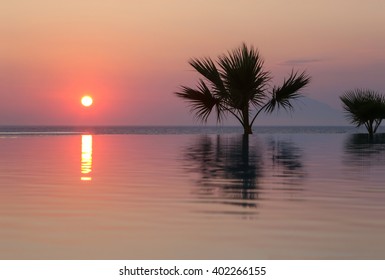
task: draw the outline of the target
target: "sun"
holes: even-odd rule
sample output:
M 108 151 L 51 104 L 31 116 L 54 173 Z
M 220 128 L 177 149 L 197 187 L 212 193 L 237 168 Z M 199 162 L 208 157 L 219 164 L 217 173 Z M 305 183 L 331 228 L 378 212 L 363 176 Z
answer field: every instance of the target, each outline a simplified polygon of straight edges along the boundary
M 83 96 L 81 100 L 81 104 L 86 107 L 90 107 L 93 103 L 93 100 L 91 96 Z

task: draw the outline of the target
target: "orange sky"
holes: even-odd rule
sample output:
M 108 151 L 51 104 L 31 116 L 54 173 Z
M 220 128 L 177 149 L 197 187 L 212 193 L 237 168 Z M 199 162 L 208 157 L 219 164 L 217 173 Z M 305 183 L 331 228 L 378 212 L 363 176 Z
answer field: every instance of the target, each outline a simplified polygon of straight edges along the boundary
M 158 125 L 196 124 L 183 103 L 172 94 L 181 85 L 192 85 L 197 77 L 186 62 L 192 57 L 216 56 L 245 42 L 259 48 L 268 69 L 272 70 L 278 81 L 293 68 L 307 70 L 314 79 L 305 92 L 310 97 L 340 109 L 338 96 L 345 90 L 357 87 L 367 87 L 385 93 L 385 16 L 385 1 L 379 0 L 302 1 L 298 0 L 258 1 L 249 0 L 231 1 L 216 0 L 208 1 L 188 1 L 168 0 L 164 1 L 80 0 L 55 1 L 41 0 L 17 0 L 3 2 L 0 12 L 0 125 L 28 124 L 67 125 L 77 124 Z M 94 107 L 85 109 L 80 104 L 80 96 L 87 93 L 94 96 Z

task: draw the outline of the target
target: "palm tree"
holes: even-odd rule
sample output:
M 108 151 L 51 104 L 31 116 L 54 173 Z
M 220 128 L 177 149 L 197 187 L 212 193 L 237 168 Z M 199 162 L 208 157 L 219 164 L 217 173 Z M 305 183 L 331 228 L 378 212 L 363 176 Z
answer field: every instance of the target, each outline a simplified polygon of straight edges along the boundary
M 346 112 L 349 120 L 358 127 L 364 124 L 371 138 L 377 130 L 382 121 L 385 117 L 385 97 L 377 92 L 367 89 L 356 89 L 345 92 L 340 98 L 343 104 L 343 108 Z
M 258 50 L 252 47 L 249 49 L 244 43 L 242 46 L 224 55 L 219 56 L 215 63 L 211 58 L 196 59 L 192 59 L 188 62 L 195 70 L 203 76 L 198 83 L 197 88 L 193 88 L 182 86 L 181 91 L 174 93 L 178 96 L 190 102 L 191 109 L 195 114 L 198 120 L 205 122 L 215 106 L 217 121 L 220 122 L 226 114 L 231 114 L 241 123 L 244 129 L 244 134 L 251 134 L 253 124 L 258 115 L 263 111 L 270 113 L 281 107 L 287 110 L 294 109 L 290 101 L 300 97 L 299 90 L 306 86 L 310 81 L 310 77 L 304 72 L 300 73 L 292 71 L 289 77 L 285 80 L 281 86 L 268 87 L 271 80 L 270 72 L 264 70 L 264 61 L 260 56 Z

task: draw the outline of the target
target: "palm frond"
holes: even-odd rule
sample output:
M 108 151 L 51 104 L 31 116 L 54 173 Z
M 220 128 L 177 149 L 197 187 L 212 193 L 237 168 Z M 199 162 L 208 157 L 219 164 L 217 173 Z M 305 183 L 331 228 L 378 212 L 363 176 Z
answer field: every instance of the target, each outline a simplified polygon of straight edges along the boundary
M 211 87 L 214 95 L 217 95 L 223 98 L 227 97 L 226 96 L 226 92 L 225 87 L 221 78 L 220 72 L 218 70 L 215 64 L 210 58 L 205 58 L 199 59 L 193 58 L 195 59 L 190 59 L 189 64 L 199 73 L 204 77 L 211 83 Z
M 254 47 L 248 48 L 245 43 L 241 47 L 230 52 L 226 55 L 223 55 L 218 58 L 218 63 L 221 68 L 221 75 L 225 86 L 229 94 L 229 98 L 228 101 L 232 107 L 240 109 L 247 105 L 250 101 L 255 107 L 262 106 L 265 96 L 264 92 L 268 83 L 270 80 L 270 73 L 267 71 L 263 71 L 264 61 L 259 54 L 258 50 L 253 48 Z
M 278 87 L 274 87 L 272 91 L 272 97 L 270 101 L 266 104 L 265 111 L 270 114 L 273 110 L 283 108 L 286 110 L 292 110 L 293 108 L 291 101 L 300 97 L 301 96 L 300 91 L 302 89 L 310 82 L 310 76 L 304 71 L 300 73 L 292 71 L 288 79 L 285 79 L 282 85 Z
M 203 122 L 207 122 L 208 117 L 210 114 L 214 106 L 216 106 L 217 114 L 217 119 L 219 123 L 222 118 L 223 111 L 221 107 L 220 100 L 212 94 L 212 93 L 203 80 L 199 80 L 197 88 L 198 89 L 194 89 L 189 87 L 182 86 L 180 92 L 175 92 L 176 95 L 185 100 L 188 101 L 192 112 L 194 112 L 197 119 Z

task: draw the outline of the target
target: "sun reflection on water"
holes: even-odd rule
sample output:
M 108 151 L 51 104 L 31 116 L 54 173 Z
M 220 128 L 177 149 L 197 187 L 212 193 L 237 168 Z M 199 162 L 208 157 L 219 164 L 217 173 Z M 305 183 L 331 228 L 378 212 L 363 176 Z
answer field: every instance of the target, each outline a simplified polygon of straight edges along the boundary
M 82 172 L 81 180 L 84 181 L 88 181 L 92 180 L 91 174 L 92 170 L 92 135 L 82 135 L 82 139 L 81 158 L 81 174 Z

